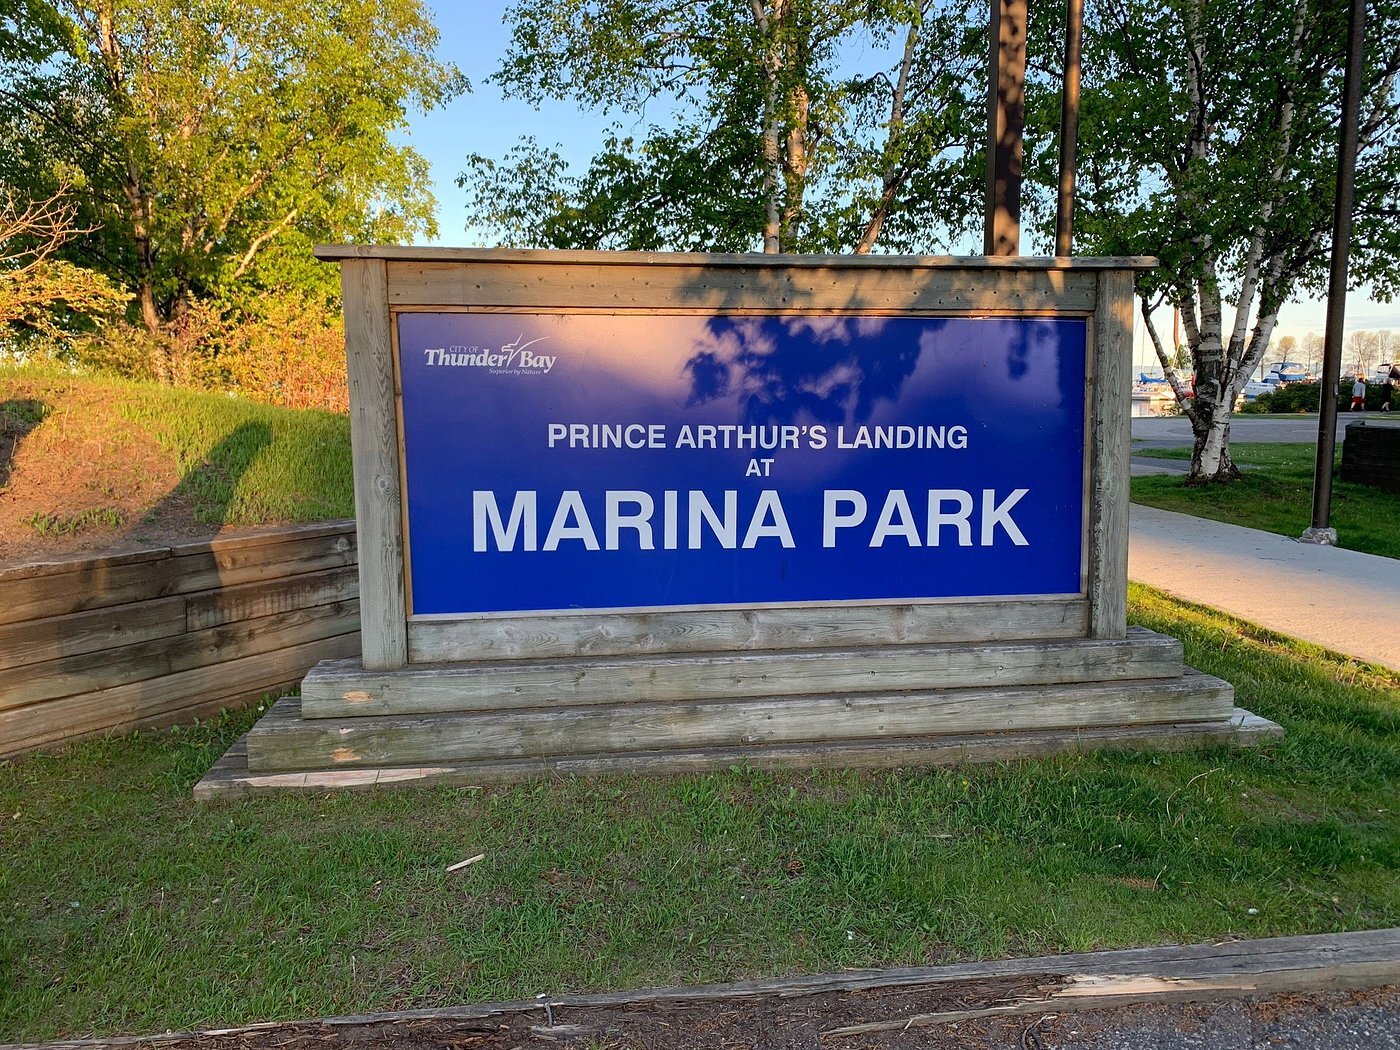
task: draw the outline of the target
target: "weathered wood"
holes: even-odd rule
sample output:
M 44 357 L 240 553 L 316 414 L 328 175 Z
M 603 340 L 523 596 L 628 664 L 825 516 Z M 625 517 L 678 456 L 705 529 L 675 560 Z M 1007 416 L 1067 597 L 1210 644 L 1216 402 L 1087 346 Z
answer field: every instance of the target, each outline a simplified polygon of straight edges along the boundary
M 170 556 L 170 547 L 141 545 L 120 548 L 93 555 L 82 554 L 19 560 L 11 563 L 0 563 L 0 587 L 18 580 L 114 566 L 159 560 Z
M 349 656 L 358 650 L 359 641 L 357 633 L 349 633 L 240 659 L 23 708 L 0 711 L 0 758 L 76 737 L 152 724 L 173 712 L 182 712 L 208 700 L 270 691 L 272 685 L 295 680 L 319 660 Z
M 0 583 L 0 623 L 16 623 L 176 595 L 281 578 L 354 564 L 356 556 L 354 538 L 337 531 L 283 542 L 262 542 L 247 546 L 230 543 L 212 550 L 145 561 L 109 565 L 99 562 L 59 574 L 29 577 Z
M 1126 639 L 960 645 L 877 647 L 625 658 L 578 658 L 561 661 L 515 661 L 407 668 L 391 672 L 366 671 L 355 661 L 317 665 L 302 682 L 302 714 L 309 719 L 366 715 L 407 715 L 614 703 L 672 703 L 708 699 L 753 699 L 810 694 L 1052 684 L 1177 677 L 1182 673 L 1182 647 L 1177 640 L 1136 627 Z
M 250 772 L 245 738 L 233 747 L 195 788 L 196 799 L 238 798 L 287 790 L 364 789 L 521 783 L 563 776 L 645 775 L 662 776 L 694 774 L 743 767 L 775 771 L 820 768 L 884 769 L 911 766 L 942 766 L 1011 761 L 1104 749 L 1174 751 L 1213 746 L 1260 746 L 1282 738 L 1282 730 L 1273 723 L 1236 708 L 1225 721 L 1066 730 L 1039 730 L 878 740 L 688 749 L 428 764 L 414 767 L 370 767 L 346 769 L 305 769 L 294 772 Z M 293 697 L 281 700 L 265 718 L 291 724 L 299 719 L 299 701 Z
M 331 521 L 247 528 L 219 534 L 203 539 L 179 542 L 171 545 L 171 554 L 175 557 L 234 549 L 248 550 L 262 546 L 287 544 L 302 540 L 312 540 L 324 537 L 343 536 L 353 538 L 355 530 L 354 519 L 339 519 Z
M 1129 367 L 1132 351 L 1134 286 L 1132 273 L 1121 271 L 1100 273 L 1098 304 L 1092 323 L 1093 341 L 1091 403 L 1091 469 L 1089 512 L 1089 589 L 1091 637 L 1099 638 L 1122 638 L 1126 629 L 1131 388 Z
M 342 279 L 354 473 L 356 517 L 360 551 L 359 564 L 363 657 L 367 668 L 401 667 L 407 660 L 405 621 L 407 613 L 404 577 L 404 547 L 396 389 L 386 286 L 386 266 L 382 260 L 347 260 L 342 266 Z
M 340 520 L 299 525 L 262 527 L 233 530 L 205 540 L 189 541 L 171 545 L 154 545 L 146 544 L 120 547 L 95 554 L 84 553 L 20 560 L 10 565 L 0 561 L 0 586 L 7 582 L 33 577 L 78 572 L 91 572 L 96 569 L 156 560 L 235 547 L 251 547 L 271 543 L 283 543 L 298 539 L 354 533 L 354 521 Z
M 1400 976 L 1400 966 L 1388 959 L 1332 968 L 1325 977 L 1313 972 L 1287 971 L 1245 976 L 1173 978 L 1138 975 L 1073 975 L 1056 984 L 1042 994 L 1020 1000 L 976 1008 L 916 1014 L 823 1030 L 820 1038 L 833 1041 L 884 1032 L 935 1027 L 984 1018 L 1101 1010 L 1148 1003 L 1201 1002 L 1241 996 L 1259 996 L 1312 990 L 1379 986 Z
M 627 267 L 593 262 L 563 267 L 495 260 L 470 266 L 438 262 L 389 262 L 387 278 L 388 302 L 397 306 L 566 307 L 570 309 L 736 310 L 790 311 L 973 312 L 1046 311 L 1087 314 L 1094 310 L 1097 290 L 1095 272 L 1044 268 L 1005 271 L 965 268 L 934 268 L 923 271 L 884 267 L 776 268 L 769 266 L 736 266 L 719 270 L 706 266 Z
M 578 264 L 663 269 L 674 266 L 759 267 L 792 269 L 823 268 L 889 268 L 993 270 L 1012 269 L 1039 270 L 1154 270 L 1160 262 L 1151 256 L 989 258 L 984 256 L 870 255 L 769 255 L 758 253 L 709 253 L 471 248 L 428 246 L 372 245 L 319 245 L 312 250 L 315 257 L 324 261 L 379 259 L 394 261 L 423 261 L 459 263 L 528 262 L 537 265 L 573 266 Z
M 292 610 L 276 615 L 240 620 L 203 630 L 126 645 L 120 648 L 61 657 L 54 660 L 11 668 L 5 675 L 0 690 L 0 711 L 103 690 L 217 664 L 356 631 L 358 627 L 357 604 L 352 600 Z
M 43 619 L 0 625 L 0 670 L 99 651 L 181 634 L 186 630 L 186 597 L 175 597 L 128 604 Z M 4 695 L 6 685 L 4 676 L 0 676 L 0 702 Z
M 787 608 L 717 609 L 639 613 L 577 614 L 448 619 L 414 618 L 407 626 L 410 663 L 437 663 L 479 659 L 500 659 L 814 648 L 818 647 L 949 642 L 993 642 L 1084 637 L 1088 631 L 1088 604 L 1084 599 L 1035 599 L 1011 602 L 944 602 Z
M 358 596 L 358 571 L 351 565 L 321 572 L 300 574 L 282 579 L 215 590 L 190 596 L 187 600 L 187 629 L 197 631 L 241 620 L 252 619 L 351 600 Z
M 250 769 L 264 771 L 331 766 L 429 765 L 495 758 L 512 758 L 647 750 L 907 737 L 1020 729 L 1071 729 L 1101 726 L 1224 720 L 1232 708 L 1232 690 L 1228 683 L 1194 672 L 1181 678 L 1101 684 L 965 689 L 934 692 L 786 697 L 775 700 L 643 704 L 465 714 L 300 720 L 292 726 L 264 720 L 249 735 Z

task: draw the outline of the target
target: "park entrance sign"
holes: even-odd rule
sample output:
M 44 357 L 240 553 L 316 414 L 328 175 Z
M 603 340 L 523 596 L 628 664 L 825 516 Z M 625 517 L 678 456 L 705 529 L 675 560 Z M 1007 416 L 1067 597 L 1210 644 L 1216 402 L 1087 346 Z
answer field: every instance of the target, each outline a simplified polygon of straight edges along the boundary
M 410 615 L 692 607 L 1082 593 L 1087 320 L 1043 317 L 919 317 L 853 314 L 700 314 L 456 313 L 406 312 L 397 316 Z
M 342 265 L 359 540 L 362 659 L 322 663 L 250 733 L 237 787 L 509 780 L 545 772 L 672 772 L 732 766 L 887 765 L 996 758 L 1107 744 L 1164 747 L 1260 739 L 1277 729 L 1234 710 L 1229 684 L 1183 668 L 1180 642 L 1126 625 L 1127 499 L 1133 274 L 1153 261 L 752 256 L 335 247 L 317 253 Z

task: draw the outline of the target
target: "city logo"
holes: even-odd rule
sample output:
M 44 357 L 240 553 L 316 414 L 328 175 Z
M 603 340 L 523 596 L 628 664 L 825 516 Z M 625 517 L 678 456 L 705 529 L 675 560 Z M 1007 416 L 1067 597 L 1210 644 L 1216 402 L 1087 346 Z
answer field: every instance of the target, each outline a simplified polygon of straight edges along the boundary
M 523 342 L 523 335 L 495 350 L 475 345 L 457 345 L 423 349 L 427 366 L 470 367 L 486 368 L 493 373 L 522 374 L 548 374 L 558 358 L 532 352 L 528 348 L 549 338 L 543 337 Z

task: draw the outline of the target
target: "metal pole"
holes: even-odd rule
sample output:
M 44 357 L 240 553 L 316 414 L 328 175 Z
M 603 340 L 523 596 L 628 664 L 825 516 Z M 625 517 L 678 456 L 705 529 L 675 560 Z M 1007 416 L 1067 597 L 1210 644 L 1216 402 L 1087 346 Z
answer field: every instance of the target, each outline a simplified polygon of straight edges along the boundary
M 1358 149 L 1358 122 L 1363 70 L 1363 54 L 1366 0 L 1351 0 L 1334 223 L 1333 239 L 1324 343 L 1324 359 L 1320 398 L 1319 426 L 1315 472 L 1312 523 L 1300 538 L 1307 543 L 1336 544 L 1337 534 L 1330 526 L 1332 479 L 1335 451 L 1337 387 L 1340 375 L 1356 160 Z
M 984 241 L 984 254 L 991 256 L 1015 256 L 1019 254 L 1020 232 L 1019 224 L 1023 145 L 1027 15 L 1028 0 L 990 0 L 987 190 Z
M 1068 0 L 1059 154 L 1059 185 L 1056 224 L 1055 256 L 1068 258 L 1072 253 L 1072 238 L 1076 175 L 1076 163 L 1080 94 L 1080 80 L 1083 22 L 1083 0 Z

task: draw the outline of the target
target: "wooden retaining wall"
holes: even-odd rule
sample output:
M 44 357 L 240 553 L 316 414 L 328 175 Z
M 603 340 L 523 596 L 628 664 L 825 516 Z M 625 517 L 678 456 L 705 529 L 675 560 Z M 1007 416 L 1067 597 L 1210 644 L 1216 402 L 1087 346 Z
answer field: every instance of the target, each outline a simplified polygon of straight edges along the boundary
M 85 736 L 178 723 L 293 685 L 318 661 L 360 653 L 356 535 L 353 521 L 264 530 L 199 542 L 128 550 L 96 558 L 71 558 L 0 569 L 0 758 Z

